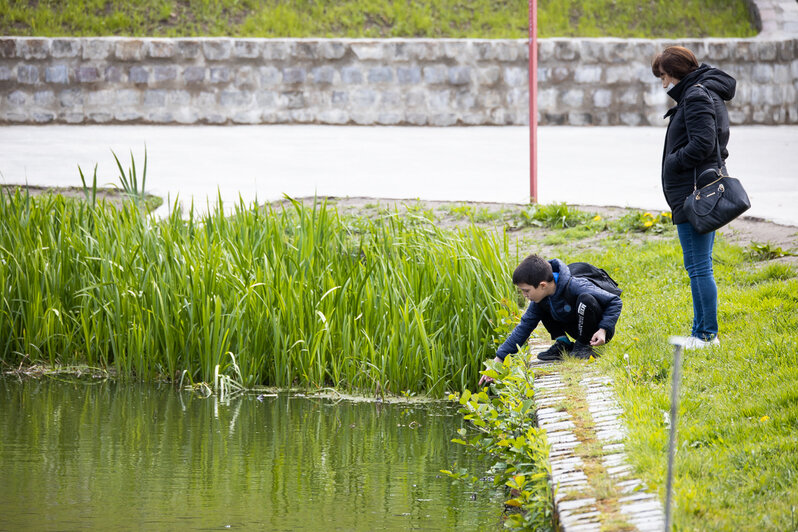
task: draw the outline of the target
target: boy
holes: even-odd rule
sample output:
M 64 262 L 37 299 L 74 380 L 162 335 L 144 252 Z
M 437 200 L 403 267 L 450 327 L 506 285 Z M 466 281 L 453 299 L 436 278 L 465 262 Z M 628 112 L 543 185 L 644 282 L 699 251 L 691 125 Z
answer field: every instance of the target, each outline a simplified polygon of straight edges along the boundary
M 596 355 L 591 346 L 601 346 L 611 339 L 622 308 L 621 298 L 598 287 L 586 278 L 572 276 L 567 265 L 559 259 L 547 261 L 534 254 L 525 258 L 515 270 L 512 279 L 523 295 L 531 302 L 519 323 L 496 352 L 495 361 L 502 362 L 506 356 L 517 352 L 519 346 L 525 342 L 540 321 L 555 341 L 550 348 L 538 354 L 538 359 L 545 361 L 560 360 L 566 352 L 577 358 L 586 359 Z M 491 380 L 484 376 L 480 380 L 480 385 Z M 574 338 L 576 343 L 571 342 L 566 334 Z

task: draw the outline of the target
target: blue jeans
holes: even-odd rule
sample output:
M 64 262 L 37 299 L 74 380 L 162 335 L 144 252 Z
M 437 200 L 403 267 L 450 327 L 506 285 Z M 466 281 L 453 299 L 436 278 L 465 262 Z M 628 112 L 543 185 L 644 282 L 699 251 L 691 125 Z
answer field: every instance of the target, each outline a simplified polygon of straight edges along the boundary
M 694 316 L 691 335 L 704 340 L 712 340 L 718 333 L 717 310 L 717 287 L 713 276 L 712 253 L 715 235 L 715 231 L 705 234 L 698 234 L 689 223 L 676 224 L 684 259 L 684 266 L 689 275 L 692 294 Z

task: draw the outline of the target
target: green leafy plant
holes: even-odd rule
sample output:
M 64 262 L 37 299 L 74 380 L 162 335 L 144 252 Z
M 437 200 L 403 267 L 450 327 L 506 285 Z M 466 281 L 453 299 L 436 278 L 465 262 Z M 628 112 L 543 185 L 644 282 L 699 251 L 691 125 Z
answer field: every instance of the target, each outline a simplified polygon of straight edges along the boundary
M 611 224 L 617 232 L 643 232 L 662 233 L 672 227 L 672 218 L 670 212 L 662 212 L 655 214 L 648 212 L 637 211 L 625 215 L 619 220 Z
M 769 242 L 762 243 L 758 242 L 753 242 L 747 247 L 746 251 L 747 255 L 754 261 L 766 261 L 787 256 L 794 256 L 795 253 L 783 250 L 781 247 Z
M 495 462 L 490 472 L 495 486 L 505 488 L 509 497 L 505 502 L 506 507 L 519 509 L 507 515 L 504 527 L 513 530 L 549 530 L 553 528 L 552 522 L 553 500 L 550 485 L 551 472 L 548 463 L 548 449 L 544 431 L 536 426 L 535 417 L 533 375 L 527 368 L 522 356 L 506 358 L 505 363 L 486 362 L 487 369 L 481 373 L 494 379 L 491 389 L 495 395 L 490 396 L 485 389 L 473 392 L 466 390 L 461 394 L 450 394 L 450 399 L 459 403 L 465 420 L 470 421 L 477 433 L 469 438 L 467 429 L 461 429 L 452 441 L 465 446 L 480 455 L 491 457 Z M 476 476 L 464 470 L 455 471 L 441 471 L 456 480 L 476 481 Z
M 592 218 L 590 214 L 562 203 L 545 205 L 534 204 L 514 214 L 510 223 L 511 227 L 518 228 L 528 227 L 532 226 L 554 228 L 564 228 L 573 227 L 585 223 Z

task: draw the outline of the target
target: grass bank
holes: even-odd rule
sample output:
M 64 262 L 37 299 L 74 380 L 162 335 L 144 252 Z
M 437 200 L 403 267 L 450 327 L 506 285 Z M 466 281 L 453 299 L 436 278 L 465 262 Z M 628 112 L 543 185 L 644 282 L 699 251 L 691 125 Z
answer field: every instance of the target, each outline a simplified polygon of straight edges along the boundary
M 201 36 L 274 37 L 465 38 L 523 38 L 527 36 L 528 2 L 518 0 L 426 0 L 399 2 L 384 0 L 344 0 L 337 2 L 262 0 L 141 0 L 133 3 L 120 0 L 7 0 L 0 3 L 0 34 L 38 36 L 95 36 L 102 35 L 180 37 Z M 655 38 L 711 37 L 747 37 L 755 35 L 744 0 L 683 0 L 679 1 L 657 0 L 539 0 L 539 37 L 601 37 L 605 36 Z
M 789 251 L 773 244 L 765 246 L 778 252 L 761 254 L 762 244 L 733 245 L 721 237 L 716 243 L 714 268 L 719 291 L 720 346 L 687 353 L 684 358 L 675 478 L 675 526 L 683 530 L 795 530 L 798 525 L 798 441 L 795 437 L 798 426 L 798 280 L 794 263 L 781 256 Z M 641 478 L 664 498 L 673 348 L 666 342 L 670 335 L 688 336 L 692 314 L 690 288 L 676 237 L 668 230 L 664 237 L 648 238 L 636 243 L 612 234 L 594 239 L 589 246 L 582 246 L 583 237 L 562 239 L 550 252 L 569 261 L 586 260 L 604 266 L 624 288 L 624 309 L 615 339 L 607 346 L 597 364 L 599 370 L 613 376 L 629 432 L 625 449 Z

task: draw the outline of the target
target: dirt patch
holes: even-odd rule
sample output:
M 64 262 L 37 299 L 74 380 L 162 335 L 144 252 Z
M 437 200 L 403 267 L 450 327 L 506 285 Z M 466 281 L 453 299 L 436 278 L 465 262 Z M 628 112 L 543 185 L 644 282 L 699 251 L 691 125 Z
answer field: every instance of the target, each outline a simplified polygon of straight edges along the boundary
M 506 220 L 516 213 L 529 207 L 523 205 L 480 202 L 454 202 L 401 199 L 353 197 L 314 198 L 334 206 L 342 213 L 377 216 L 386 211 L 413 212 L 422 215 L 434 215 L 436 224 L 443 227 L 465 227 L 472 222 L 499 230 L 507 225 Z M 784 253 L 798 253 L 798 227 L 778 224 L 758 218 L 742 217 L 718 231 L 727 241 L 745 248 L 757 244 L 761 244 L 774 251 L 780 248 Z M 556 247 L 555 234 L 562 230 L 543 227 L 529 227 L 515 228 L 510 226 L 512 246 L 520 249 L 533 250 L 544 255 Z M 642 212 L 642 209 L 611 206 L 569 205 L 574 208 L 598 216 L 609 222 L 615 221 L 632 212 Z M 599 232 L 569 242 L 575 249 L 586 250 L 598 248 L 607 236 L 606 232 Z M 621 235 L 628 242 L 640 242 L 657 238 L 673 239 L 676 235 L 666 234 L 628 232 Z M 798 257 L 790 254 L 773 259 L 798 266 Z M 311 198 L 296 198 L 304 203 L 311 203 L 315 200 Z M 285 204 L 285 200 L 271 204 L 275 206 Z

